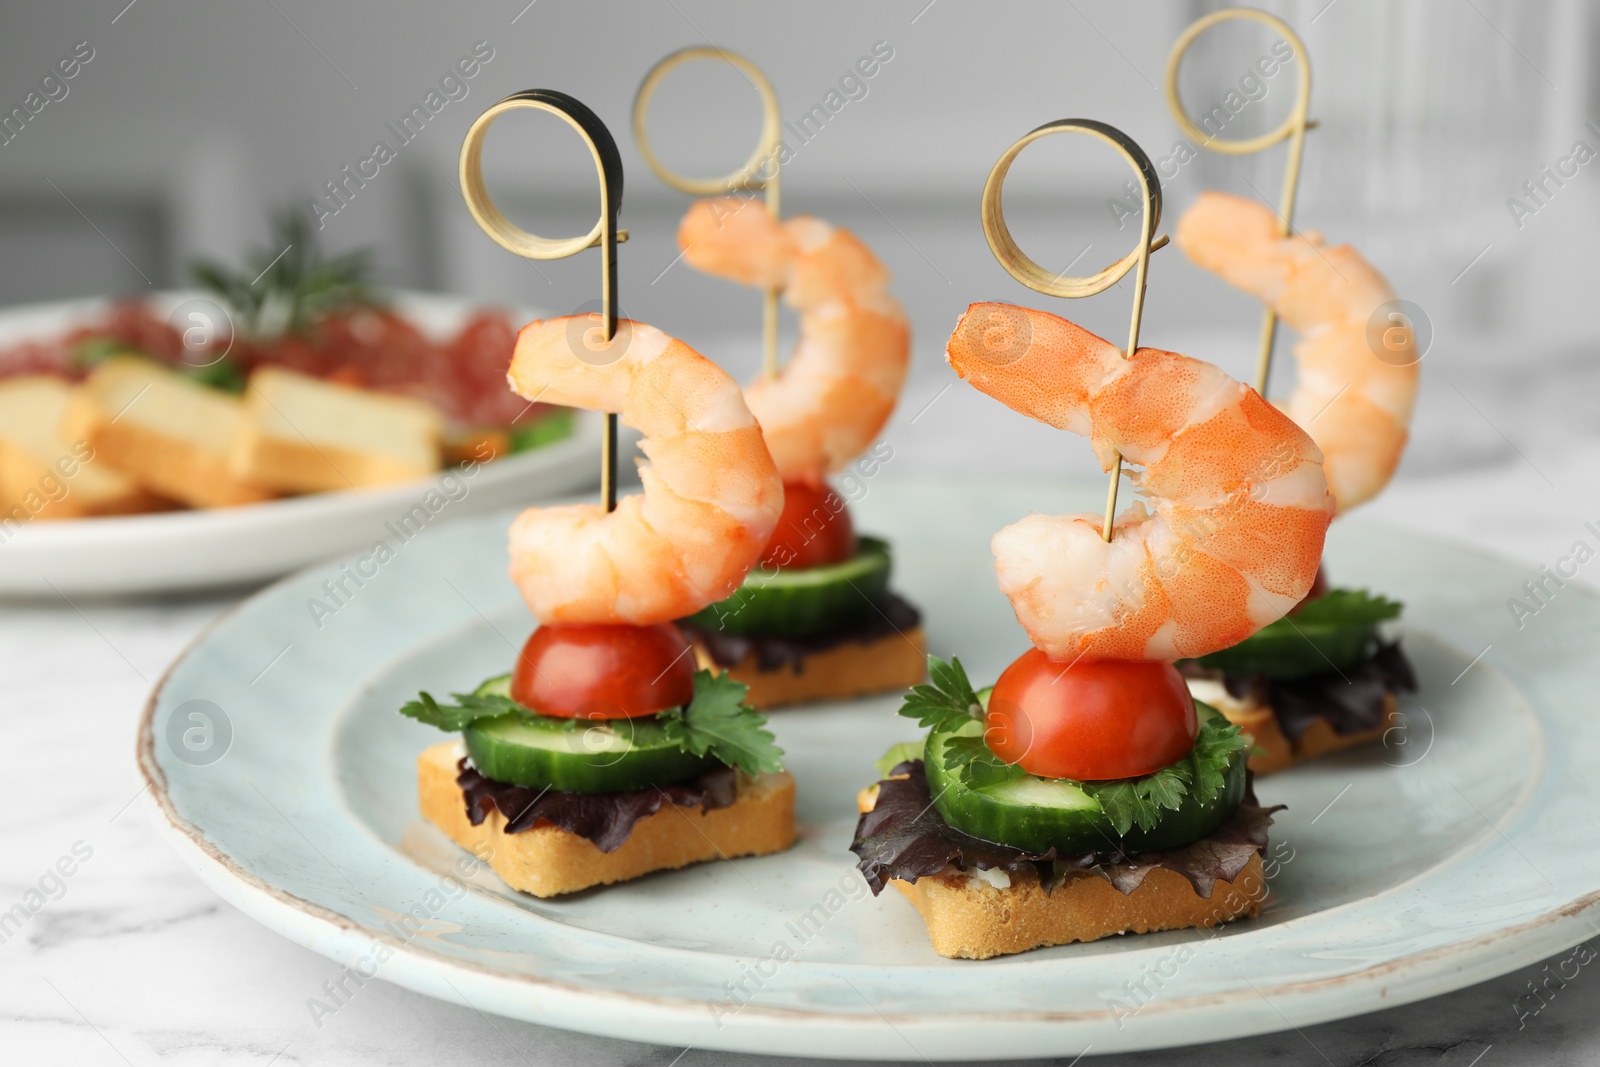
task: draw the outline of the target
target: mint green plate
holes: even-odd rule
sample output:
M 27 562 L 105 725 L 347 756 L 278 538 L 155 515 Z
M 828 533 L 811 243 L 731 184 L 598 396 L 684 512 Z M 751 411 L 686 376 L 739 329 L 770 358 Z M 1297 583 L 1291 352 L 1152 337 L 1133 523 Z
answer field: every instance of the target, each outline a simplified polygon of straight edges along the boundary
M 416 689 L 462 690 L 507 667 L 533 623 L 504 573 L 504 517 L 455 524 L 409 542 L 330 614 L 312 611 L 336 565 L 292 576 L 246 602 L 212 628 L 164 677 L 144 714 L 138 752 L 154 814 L 198 876 L 236 906 L 289 938 L 379 978 L 481 1010 L 559 1027 L 683 1047 L 895 1060 L 1064 1056 L 1193 1043 L 1312 1024 L 1432 996 L 1521 967 L 1594 935 L 1600 888 L 1600 841 L 1592 831 L 1600 786 L 1589 761 L 1600 751 L 1600 602 L 1571 584 L 1519 632 L 1505 609 L 1525 570 L 1457 547 L 1352 521 L 1338 523 L 1330 542 L 1329 569 L 1340 585 L 1369 585 L 1407 602 L 1403 634 L 1423 686 L 1386 742 L 1260 781 L 1263 800 L 1291 805 L 1274 827 L 1272 894 L 1262 918 L 1219 931 L 1120 937 L 982 962 L 944 960 L 932 952 L 919 917 L 899 894 L 868 895 L 847 849 L 855 821 L 854 796 L 889 743 L 916 736 L 890 696 L 780 712 L 772 721 L 799 784 L 800 844 L 783 856 L 711 863 L 547 902 L 516 894 L 417 817 L 415 754 L 442 736 L 394 713 Z M 994 530 L 1033 509 L 1095 510 L 1103 486 L 872 483 L 857 507 L 861 527 L 894 540 L 898 586 L 926 611 L 929 648 L 962 657 L 975 679 L 991 678 L 1027 644 L 994 580 L 987 542 Z

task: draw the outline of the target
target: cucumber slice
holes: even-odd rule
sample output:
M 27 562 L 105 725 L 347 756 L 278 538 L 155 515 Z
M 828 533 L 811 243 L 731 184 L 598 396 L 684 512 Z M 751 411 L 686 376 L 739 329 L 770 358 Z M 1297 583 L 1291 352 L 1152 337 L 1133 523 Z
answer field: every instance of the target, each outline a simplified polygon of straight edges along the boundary
M 1234 646 L 1199 658 L 1200 665 L 1241 676 L 1259 673 L 1270 678 L 1288 680 L 1349 669 L 1364 660 L 1377 636 L 1377 627 L 1371 624 L 1305 623 L 1285 619 L 1276 621 Z
M 892 564 L 888 543 L 875 538 L 860 537 L 857 553 L 849 560 L 836 564 L 797 570 L 751 571 L 733 595 L 688 617 L 689 622 L 705 630 L 739 634 L 802 638 L 838 629 L 874 615 L 874 601 L 887 591 Z
M 1332 588 L 1297 608 L 1294 615 L 1277 620 L 1235 646 L 1200 658 L 1199 664 L 1235 675 L 1261 674 L 1272 679 L 1288 680 L 1347 670 L 1367 659 L 1380 636 L 1378 624 L 1401 615 L 1402 604 L 1362 589 Z
M 667 737 L 664 725 L 653 717 L 602 721 L 510 714 L 475 722 L 462 731 L 467 750 L 478 771 L 495 780 L 533 788 L 585 793 L 625 792 L 684 781 L 719 765 L 713 758 L 690 755 Z M 475 694 L 509 696 L 510 674 L 485 681 Z
M 511 699 L 512 673 L 507 673 L 500 676 L 495 676 L 484 681 L 475 689 L 473 695 L 478 696 L 496 696 Z
M 923 759 L 925 746 L 925 742 L 899 742 L 886 751 L 874 765 L 881 779 L 888 777 L 896 767 L 903 763 Z
M 1030 776 L 973 789 L 944 769 L 944 746 L 949 737 L 980 735 L 984 723 L 974 720 L 953 733 L 931 733 L 925 745 L 924 766 L 936 807 L 949 825 L 978 838 L 1042 854 L 1054 846 L 1064 856 L 1119 848 L 1132 853 L 1177 847 L 1207 836 L 1225 821 L 1242 801 L 1246 786 L 1246 752 L 1237 753 L 1230 765 L 1223 789 L 1204 805 L 1188 797 L 1180 808 L 1162 812 L 1162 819 L 1148 831 L 1135 826 L 1121 838 L 1097 801 L 1074 781 Z M 1208 706 L 1196 704 L 1202 719 L 1220 714 Z

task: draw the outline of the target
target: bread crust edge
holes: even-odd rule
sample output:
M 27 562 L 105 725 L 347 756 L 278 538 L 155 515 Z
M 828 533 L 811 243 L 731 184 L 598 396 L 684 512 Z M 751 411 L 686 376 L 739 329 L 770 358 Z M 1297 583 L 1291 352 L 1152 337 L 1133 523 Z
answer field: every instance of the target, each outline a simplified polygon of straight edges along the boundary
M 452 840 L 488 864 L 510 887 L 543 899 L 709 860 L 766 855 L 788 849 L 797 839 L 794 817 L 795 781 L 786 771 L 753 777 L 740 776 L 736 801 L 731 806 L 708 811 L 665 804 L 659 811 L 638 821 L 627 840 L 613 852 L 604 852 L 587 839 L 545 823 L 515 834 L 505 833 L 506 817 L 496 809 L 475 827 L 468 818 L 462 791 L 456 780 L 461 747 L 454 741 L 431 746 L 420 754 L 417 765 L 420 810 L 423 817 Z
M 842 699 L 905 689 L 924 680 L 926 673 L 926 642 L 921 626 L 866 642 L 850 642 L 805 656 L 797 669 L 786 665 L 774 670 L 761 670 L 754 652 L 730 668 L 716 662 L 702 641 L 691 639 L 699 667 L 715 672 L 723 672 L 748 687 L 746 703 L 760 710 L 810 702 Z
M 1164 868 L 1153 869 L 1132 893 L 1125 894 L 1093 871 L 1069 871 L 1062 886 L 1046 893 L 1032 869 L 1006 873 L 1011 884 L 1001 887 L 968 873 L 951 869 L 912 881 L 894 879 L 889 883 L 909 900 L 923 918 L 934 950 L 944 957 L 981 960 L 1055 945 L 1092 941 L 1117 934 L 1192 928 L 1208 929 L 1236 919 L 1258 917 L 1268 891 L 1262 856 L 1257 852 L 1232 881 L 1215 881 L 1210 897 L 1201 897 L 1186 877 Z M 879 787 L 872 785 L 857 794 L 858 811 L 870 811 L 875 805 Z
M 1381 740 L 1389 730 L 1399 725 L 1399 707 L 1397 694 L 1390 692 L 1385 695 L 1384 715 L 1380 725 L 1370 730 L 1340 735 L 1323 718 L 1317 720 L 1292 744 L 1279 727 L 1275 711 L 1267 704 L 1246 709 L 1228 708 L 1219 709 L 1229 720 L 1254 738 L 1256 743 L 1264 752 L 1253 754 L 1248 761 L 1249 770 L 1258 775 L 1273 774 L 1321 757 Z

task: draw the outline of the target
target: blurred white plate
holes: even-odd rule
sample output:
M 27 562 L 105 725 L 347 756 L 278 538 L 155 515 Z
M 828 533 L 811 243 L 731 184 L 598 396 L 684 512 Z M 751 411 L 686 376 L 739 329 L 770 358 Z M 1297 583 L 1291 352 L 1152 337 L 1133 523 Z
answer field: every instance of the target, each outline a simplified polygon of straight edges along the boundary
M 310 495 L 227 509 L 178 511 L 121 517 L 27 523 L 0 544 L 0 596 L 94 596 L 156 593 L 259 582 L 296 570 L 316 561 L 386 543 L 392 551 L 422 529 L 442 522 L 593 487 L 599 482 L 600 415 L 580 411 L 570 438 L 478 467 L 470 478 L 458 472 L 391 486 Z M 0 347 L 61 333 L 102 314 L 111 302 L 99 298 L 25 306 L 0 311 Z M 399 292 L 393 307 L 432 336 L 452 330 L 479 305 L 456 298 Z M 200 293 L 156 293 L 149 302 L 170 309 Z

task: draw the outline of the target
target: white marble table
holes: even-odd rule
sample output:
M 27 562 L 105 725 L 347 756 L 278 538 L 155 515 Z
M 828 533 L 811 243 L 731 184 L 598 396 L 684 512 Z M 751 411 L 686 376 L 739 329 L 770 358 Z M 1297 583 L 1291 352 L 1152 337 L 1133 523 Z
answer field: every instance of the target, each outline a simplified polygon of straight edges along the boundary
M 315 1021 L 306 1004 L 339 969 L 334 963 L 283 939 L 224 904 L 185 869 L 154 828 L 140 799 L 132 755 L 135 715 L 153 681 L 193 637 L 237 597 L 233 595 L 115 604 L 0 605 L 0 807 L 5 847 L 0 850 L 0 910 L 42 886 L 48 901 L 0 945 L 0 1063 L 269 1065 L 273 1064 L 700 1064 L 737 1062 L 738 1056 L 598 1039 L 489 1017 L 375 981 L 334 1016 Z M 1574 1064 L 1600 1062 L 1600 980 L 1585 972 L 1541 1002 L 1530 998 L 1531 985 L 1545 980 L 1541 964 L 1442 998 L 1350 1020 L 1205 1048 L 1126 1056 L 1121 1063 L 1450 1065 Z M 1542 449 L 1525 441 L 1496 463 L 1400 480 L 1369 512 L 1372 517 L 1474 543 L 1527 561 L 1530 575 L 1567 549 L 1586 519 L 1600 520 L 1600 446 L 1570 443 Z M 939 451 L 908 416 L 890 428 L 908 460 L 901 474 L 928 473 L 928 461 L 909 458 Z M 905 407 L 912 415 L 928 400 L 910 396 Z

